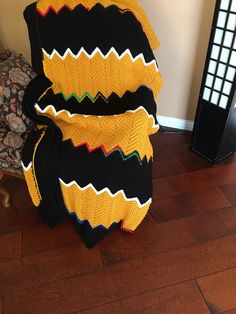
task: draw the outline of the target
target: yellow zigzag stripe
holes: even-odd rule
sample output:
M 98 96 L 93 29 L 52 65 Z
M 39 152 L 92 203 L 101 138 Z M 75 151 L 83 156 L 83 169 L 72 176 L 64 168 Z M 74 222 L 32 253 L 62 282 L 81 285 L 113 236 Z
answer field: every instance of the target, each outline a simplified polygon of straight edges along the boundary
M 22 161 L 21 162 L 22 166 L 24 175 L 27 185 L 32 201 L 35 206 L 39 206 L 41 200 L 37 191 L 37 188 L 36 183 L 34 179 L 34 174 L 32 165 L 32 161 L 27 167 L 27 169 L 24 165 Z
M 76 59 L 79 59 L 81 55 L 82 54 L 86 55 L 88 58 L 92 59 L 96 54 L 100 54 L 101 56 L 104 60 L 109 58 L 110 54 L 114 54 L 117 58 L 117 59 L 121 60 L 126 54 L 129 55 L 130 59 L 134 62 L 138 59 L 141 59 L 144 65 L 147 66 L 152 64 L 155 66 L 157 73 L 159 70 L 155 59 L 147 63 L 142 52 L 135 57 L 133 57 L 131 52 L 130 49 L 126 49 L 123 53 L 119 55 L 119 54 L 113 46 L 105 55 L 100 49 L 101 48 L 96 47 L 91 54 L 87 53 L 87 51 L 82 47 L 77 54 L 74 54 L 70 48 L 67 48 L 65 52 L 61 54 L 55 49 L 53 49 L 53 53 L 49 54 L 42 48 L 43 54 L 47 55 L 48 58 L 53 59 L 54 55 L 56 55 L 62 59 L 63 60 L 65 60 L 68 55 L 72 55 L 71 56 Z
M 52 88 L 55 94 L 63 92 L 66 97 L 68 97 L 75 92 L 80 99 L 87 91 L 94 99 L 98 92 L 102 93 L 107 99 L 113 91 L 120 97 L 128 90 L 135 92 L 139 86 L 143 85 L 147 86 L 153 90 L 154 97 L 156 98 L 162 85 L 162 78 L 156 64 L 152 62 L 149 64 L 145 65 L 142 57 L 141 56 L 137 59 L 133 59 L 129 53 L 124 54 L 120 60 L 113 50 L 105 60 L 97 49 L 96 52 L 91 59 L 83 50 L 80 54 L 79 58 L 75 58 L 73 54 L 67 53 L 63 58 L 54 52 L 52 55 L 49 55 L 43 50 L 43 63 L 45 75 L 53 82 Z
M 48 106 L 42 113 L 36 105 L 35 107 L 39 115 L 43 115 L 48 117 L 53 120 L 56 125 L 61 129 L 63 136 L 63 140 L 71 139 L 75 147 L 86 141 L 92 149 L 98 146 L 102 145 L 109 151 L 118 145 L 121 148 L 124 155 L 129 155 L 135 151 L 139 153 L 140 158 L 143 159 L 146 155 L 148 162 L 153 155 L 153 149 L 149 137 L 149 135 L 156 133 L 159 126 L 153 127 L 153 117 L 147 115 L 147 112 L 142 107 L 138 110 L 117 115 L 103 116 L 99 116 L 76 114 L 70 116 L 65 111 L 61 111 L 56 114 L 52 106 Z
M 105 8 L 109 6 L 114 5 L 118 6 L 121 10 L 127 9 L 133 13 L 138 21 L 141 23 L 143 30 L 146 34 L 152 49 L 156 49 L 161 45 L 149 21 L 145 12 L 137 0 L 98 0 L 100 1 L 92 0 L 79 0 L 81 1 L 75 0 L 38 0 L 37 3 L 37 9 L 44 14 L 48 11 L 49 7 L 55 8 L 53 9 L 58 12 L 62 7 L 66 5 L 73 10 L 78 4 L 81 4 L 89 10 L 98 3 L 102 4 Z
M 35 172 L 34 166 L 35 156 L 38 146 L 40 143 L 45 134 L 45 130 L 43 130 L 39 138 L 34 147 L 34 151 L 33 153 L 32 160 L 29 164 L 28 166 L 25 166 L 21 159 L 21 163 L 23 170 L 24 176 L 26 180 L 27 185 L 32 201 L 35 206 L 39 206 L 40 202 L 41 202 L 42 198 L 38 184 L 37 179 Z
M 99 193 L 91 186 L 89 186 L 84 190 L 79 187 L 74 181 L 72 184 L 65 184 L 61 179 L 60 182 L 61 188 L 66 207 L 70 213 L 75 213 L 81 221 L 87 219 L 93 228 L 101 224 L 107 228 L 109 228 L 113 222 L 118 222 L 122 219 L 124 219 L 123 228 L 134 231 L 146 215 L 151 203 L 151 199 L 142 206 L 139 206 L 136 200 L 127 200 L 123 193 L 118 193 L 112 196 L 107 189 L 103 192 Z

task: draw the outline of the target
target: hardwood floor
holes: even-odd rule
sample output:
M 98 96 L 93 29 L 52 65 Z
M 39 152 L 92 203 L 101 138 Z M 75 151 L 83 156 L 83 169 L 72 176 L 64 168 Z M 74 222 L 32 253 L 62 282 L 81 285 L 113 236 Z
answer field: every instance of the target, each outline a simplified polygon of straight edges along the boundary
M 25 181 L 7 176 L 5 186 L 12 191 L 12 207 L 5 209 L 0 205 L 0 314 L 37 314 L 120 313 L 196 314 L 213 313 L 236 314 L 236 156 L 233 155 L 214 167 L 200 157 L 189 150 L 191 136 L 187 134 L 166 134 L 160 133 L 151 137 L 154 149 L 153 179 L 154 195 L 153 202 L 146 217 L 133 234 L 126 233 L 116 228 L 112 228 L 107 236 L 97 245 L 91 249 L 87 249 L 71 223 L 65 220 L 52 229 L 42 224 L 31 203 Z

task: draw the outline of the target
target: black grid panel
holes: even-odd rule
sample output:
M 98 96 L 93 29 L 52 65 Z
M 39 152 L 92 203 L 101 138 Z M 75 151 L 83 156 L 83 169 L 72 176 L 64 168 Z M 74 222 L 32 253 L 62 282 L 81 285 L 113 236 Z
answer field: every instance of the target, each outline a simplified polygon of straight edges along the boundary
M 236 71 L 236 0 L 218 0 L 218 14 L 215 18 L 215 22 L 212 29 L 210 47 L 208 51 L 208 61 L 206 64 L 204 79 L 204 83 L 202 89 L 202 99 L 214 105 L 224 109 L 227 109 L 234 92 L 235 87 Z

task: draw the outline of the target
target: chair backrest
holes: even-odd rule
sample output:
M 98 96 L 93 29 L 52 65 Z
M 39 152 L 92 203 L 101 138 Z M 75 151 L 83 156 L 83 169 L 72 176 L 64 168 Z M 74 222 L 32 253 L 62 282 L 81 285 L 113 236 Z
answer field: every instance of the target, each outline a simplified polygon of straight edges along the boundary
M 29 83 L 35 76 L 35 74 L 31 66 L 27 61 L 22 54 L 15 53 L 14 51 L 7 50 L 0 54 L 0 118 L 1 122 L 5 123 L 9 130 L 19 133 L 23 133 L 33 126 L 33 124 L 28 117 L 26 117 L 22 111 L 22 101 L 24 93 L 26 87 Z

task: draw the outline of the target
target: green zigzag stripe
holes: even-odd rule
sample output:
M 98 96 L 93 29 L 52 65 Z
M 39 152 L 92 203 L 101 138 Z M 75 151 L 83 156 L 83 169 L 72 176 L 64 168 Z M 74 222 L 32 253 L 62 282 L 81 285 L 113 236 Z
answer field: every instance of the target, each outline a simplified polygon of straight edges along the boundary
M 113 150 L 108 153 L 104 152 L 103 148 L 102 150 L 105 156 L 106 157 L 112 154 L 113 152 L 118 151 L 120 154 L 123 160 L 125 161 L 130 158 L 134 156 L 136 156 L 136 157 L 138 160 L 140 165 L 142 165 L 142 161 L 138 153 L 137 151 L 136 153 L 136 151 L 132 153 L 129 155 L 125 156 L 123 152 L 118 148 L 117 148 Z M 153 161 L 153 158 L 152 155 L 150 159 Z
M 98 97 L 102 97 L 108 104 L 109 101 L 100 93 L 98 93 L 94 99 L 88 92 L 86 92 L 81 96 L 83 97 L 79 97 L 76 93 L 73 93 L 67 97 L 63 92 L 60 92 L 62 95 L 65 101 L 67 101 L 71 98 L 74 97 L 76 98 L 78 102 L 82 102 L 85 97 L 87 97 L 94 103 L 95 103 Z
M 135 151 L 129 155 L 125 156 L 125 155 L 121 149 L 122 148 L 116 147 L 116 148 L 109 151 L 106 151 L 106 150 L 103 145 L 99 145 L 93 148 L 90 148 L 89 144 L 87 142 L 83 142 L 76 146 L 77 148 L 84 145 L 86 146 L 88 151 L 91 152 L 95 150 L 100 148 L 102 151 L 105 157 L 109 156 L 110 155 L 116 151 L 118 151 L 120 154 L 123 161 L 125 161 L 130 158 L 134 156 L 138 159 L 140 165 L 142 165 L 142 161 L 138 152 L 136 151 Z M 151 158 L 152 160 L 152 155 Z
M 119 151 L 120 154 L 123 160 L 125 161 L 134 156 L 136 156 L 138 160 L 140 165 L 142 165 L 142 162 L 140 157 L 138 153 L 136 152 L 134 152 L 127 156 L 125 156 L 121 150 L 117 148 L 116 149 L 107 154 L 104 152 L 105 155 L 108 156 L 112 154 L 113 152 L 118 151 Z

